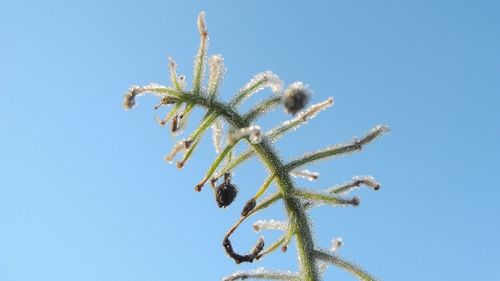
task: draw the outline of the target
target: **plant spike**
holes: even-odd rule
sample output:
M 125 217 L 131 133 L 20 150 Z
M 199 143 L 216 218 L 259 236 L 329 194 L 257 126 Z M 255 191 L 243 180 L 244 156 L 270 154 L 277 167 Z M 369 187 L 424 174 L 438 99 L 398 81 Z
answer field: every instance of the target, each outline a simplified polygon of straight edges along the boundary
M 341 145 L 335 145 L 325 149 L 312 153 L 306 154 L 306 155 L 287 164 L 286 167 L 290 171 L 311 163 L 328 158 L 362 150 L 363 146 L 369 143 L 377 138 L 383 134 L 389 131 L 388 126 L 378 125 L 368 133 L 360 139 L 356 139 L 349 143 Z
M 355 197 L 348 199 L 343 198 L 328 194 L 321 192 L 314 192 L 309 190 L 301 189 L 296 189 L 293 195 L 307 202 L 311 202 L 314 204 L 326 204 L 334 206 L 349 206 L 347 205 L 358 206 L 359 204 L 359 198 Z
M 206 27 L 205 18 L 205 12 L 201 11 L 199 15 L 197 21 L 198 29 L 200 36 L 200 45 L 197 54 L 195 58 L 194 66 L 193 83 L 193 94 L 197 95 L 201 94 L 202 83 L 205 70 L 206 59 L 208 46 L 208 32 Z
M 183 88 L 181 85 L 182 85 L 179 80 L 179 78 L 177 74 L 177 65 L 173 58 L 170 57 L 168 58 L 169 62 L 169 69 L 171 82 L 175 89 L 182 92 Z
M 295 237 L 300 271 L 298 274 L 287 272 L 276 272 L 259 269 L 255 271 L 236 273 L 223 279 L 228 281 L 252 278 L 260 279 L 319 281 L 326 263 L 330 263 L 348 271 L 361 280 L 371 281 L 375 279 L 357 266 L 336 256 L 335 251 L 341 244 L 338 240 L 330 252 L 318 250 L 314 241 L 310 220 L 306 212 L 309 208 L 324 204 L 338 206 L 359 205 L 359 197 L 345 198 L 337 196 L 346 193 L 361 185 L 365 185 L 375 190 L 381 186 L 372 177 L 355 178 L 349 183 L 321 192 L 297 188 L 291 175 L 314 180 L 319 174 L 305 170 L 299 170 L 300 167 L 331 157 L 361 150 L 364 146 L 390 130 L 386 126 L 378 125 L 361 138 L 346 144 L 332 146 L 314 153 L 309 154 L 285 164 L 279 156 L 274 147 L 274 142 L 286 133 L 297 128 L 334 103 L 332 98 L 311 106 L 307 109 L 302 110 L 311 97 L 307 85 L 299 81 L 291 84 L 283 92 L 283 83 L 276 75 L 269 71 L 258 74 L 248 83 L 227 103 L 220 101 L 218 95 L 225 70 L 221 54 L 212 56 L 208 62 L 210 73 L 206 90 L 202 90 L 207 56 L 208 34 L 204 18 L 205 14 L 201 12 L 198 18 L 198 28 L 200 35 L 200 44 L 194 65 L 192 90 L 185 90 L 185 77 L 177 75 L 175 62 L 169 57 L 170 79 L 173 87 L 151 84 L 142 87 L 131 86 L 123 99 L 124 109 L 132 109 L 136 104 L 136 97 L 151 94 L 160 98 L 160 102 L 156 109 L 163 105 L 174 105 L 164 120 L 158 120 L 162 127 L 172 118 L 172 132 L 177 133 L 185 126 L 190 114 L 195 107 L 203 108 L 206 112 L 197 129 L 186 139 L 179 141 L 165 158 L 171 162 L 178 153 L 185 151 L 183 159 L 176 164 L 180 169 L 192 155 L 206 130 L 212 126 L 214 133 L 214 145 L 218 154 L 214 162 L 209 168 L 204 178 L 197 186 L 198 192 L 209 179 L 212 184 L 218 205 L 225 208 L 236 198 L 237 188 L 231 181 L 232 170 L 253 156 L 257 156 L 268 170 L 269 175 L 253 197 L 243 207 L 240 218 L 227 232 L 223 240 L 223 246 L 227 254 L 237 263 L 254 261 L 282 246 L 282 251 L 286 251 L 288 243 Z M 286 223 L 280 224 L 261 222 L 259 228 L 286 230 L 282 237 L 266 248 L 263 237 L 259 238 L 253 249 L 249 253 L 242 255 L 235 252 L 229 239 L 238 227 L 249 217 L 277 202 L 282 199 L 288 219 Z M 255 120 L 278 105 L 282 104 L 285 112 L 296 116 L 264 134 L 259 126 L 254 124 Z M 271 88 L 275 95 L 260 102 L 243 116 L 235 108 L 252 95 L 267 87 Z M 243 138 L 250 148 L 236 157 L 232 156 L 234 147 Z M 220 148 L 222 130 L 220 124 L 221 120 L 228 124 L 227 146 Z M 272 183 L 276 184 L 277 192 L 257 202 Z M 216 181 L 224 174 L 224 182 L 215 186 Z M 225 158 L 226 164 L 214 175 Z M 181 113 L 177 112 L 183 104 L 185 110 Z

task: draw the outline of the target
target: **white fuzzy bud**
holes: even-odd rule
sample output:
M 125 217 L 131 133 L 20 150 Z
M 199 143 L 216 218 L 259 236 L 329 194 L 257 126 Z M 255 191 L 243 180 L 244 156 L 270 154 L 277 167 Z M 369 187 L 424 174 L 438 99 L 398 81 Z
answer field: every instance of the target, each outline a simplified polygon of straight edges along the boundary
M 240 139 L 244 137 L 248 137 L 251 143 L 254 144 L 260 143 L 262 139 L 262 131 L 259 125 L 254 125 L 244 128 L 242 128 L 235 132 L 229 135 L 228 140 L 228 144 L 233 144 Z

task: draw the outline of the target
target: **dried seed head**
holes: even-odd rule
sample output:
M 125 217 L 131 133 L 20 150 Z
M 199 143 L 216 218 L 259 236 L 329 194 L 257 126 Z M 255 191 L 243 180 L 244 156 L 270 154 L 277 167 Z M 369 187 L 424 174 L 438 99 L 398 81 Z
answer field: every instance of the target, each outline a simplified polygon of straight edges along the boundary
M 178 128 L 179 119 L 179 115 L 175 115 L 172 121 L 171 126 L 171 132 L 173 133 L 177 132 Z
M 264 248 L 265 244 L 264 238 L 262 237 L 260 237 L 258 241 L 252 250 L 251 253 L 254 257 L 256 257 L 261 253 Z
M 351 204 L 354 206 L 358 206 L 360 203 L 360 198 L 356 196 L 351 199 Z
M 135 99 L 137 95 L 141 92 L 141 87 L 134 85 L 133 86 L 132 85 L 124 96 L 123 103 L 123 107 L 127 110 L 131 109 L 135 106 L 136 102 Z
M 285 108 L 285 111 L 294 115 L 303 109 L 307 104 L 309 100 L 310 96 L 310 92 L 305 85 L 301 82 L 295 82 L 288 87 L 285 91 L 282 98 L 282 102 Z
M 223 183 L 222 183 L 216 187 L 216 201 L 220 209 L 221 208 L 225 208 L 231 204 L 234 200 L 236 197 L 238 192 L 237 188 L 233 183 L 232 185 L 231 180 L 229 176 L 226 176 L 226 178 Z

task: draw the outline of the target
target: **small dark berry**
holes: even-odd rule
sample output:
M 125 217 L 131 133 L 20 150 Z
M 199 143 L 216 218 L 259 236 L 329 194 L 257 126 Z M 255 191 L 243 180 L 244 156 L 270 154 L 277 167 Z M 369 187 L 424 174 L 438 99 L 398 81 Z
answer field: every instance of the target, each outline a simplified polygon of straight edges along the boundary
M 224 181 L 224 182 L 216 187 L 216 200 L 218 204 L 219 208 L 225 208 L 231 204 L 234 200 L 236 198 L 237 194 L 238 191 L 236 186 L 228 181 Z

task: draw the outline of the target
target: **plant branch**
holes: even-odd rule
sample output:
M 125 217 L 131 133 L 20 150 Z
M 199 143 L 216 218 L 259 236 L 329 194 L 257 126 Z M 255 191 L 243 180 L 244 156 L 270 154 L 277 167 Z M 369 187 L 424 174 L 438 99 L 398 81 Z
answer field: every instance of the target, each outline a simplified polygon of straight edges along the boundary
M 291 171 L 305 165 L 321 160 L 332 157 L 354 152 L 359 151 L 367 144 L 374 140 L 381 135 L 389 130 L 387 126 L 378 125 L 363 137 L 360 139 L 356 139 L 349 143 L 341 145 L 337 145 L 329 147 L 323 150 L 318 151 L 314 153 L 310 153 L 305 155 L 298 159 L 292 161 L 287 164 L 285 168 Z
M 266 138 L 259 143 L 251 144 L 256 153 L 264 164 L 271 172 L 276 174 L 276 180 L 280 193 L 283 198 L 288 217 L 295 217 L 297 224 L 297 230 L 296 234 L 297 244 L 297 249 L 299 257 L 301 270 L 304 281 L 318 281 L 319 277 L 313 256 L 314 244 L 308 218 L 300 200 L 293 196 L 293 192 L 295 188 L 290 176 L 289 171 L 284 165 Z M 178 101 L 191 102 L 206 108 L 208 110 L 213 110 L 225 118 L 228 123 L 238 129 L 244 128 L 249 126 L 246 120 L 229 105 L 215 100 L 208 99 L 200 95 L 191 95 L 186 92 L 182 92 L 164 87 L 159 87 L 151 91 L 157 94 L 162 94 Z
M 368 273 L 355 264 L 347 261 L 337 256 L 331 254 L 327 252 L 319 250 L 315 250 L 314 254 L 316 258 L 322 261 L 330 263 L 343 269 L 351 273 L 356 276 L 359 280 L 366 281 L 376 281 L 376 278 L 372 276 Z
M 281 97 L 279 96 L 273 96 L 258 104 L 247 113 L 243 116 L 245 120 L 249 123 L 250 123 L 255 120 L 263 114 L 267 112 L 276 106 L 281 103 Z
M 343 206 L 350 205 L 355 206 L 359 205 L 359 198 L 355 197 L 348 199 L 343 198 L 328 194 L 301 189 L 295 189 L 294 195 L 306 201 L 306 202 L 310 202 L 318 204 L 326 204 L 334 206 Z M 310 204 L 305 204 L 308 205 Z
M 257 270 L 242 272 L 237 272 L 231 275 L 224 278 L 223 281 L 231 281 L 251 279 L 262 279 L 272 280 L 295 281 L 300 281 L 300 276 L 296 273 L 276 271 L 269 271 L 262 269 L 257 269 Z

